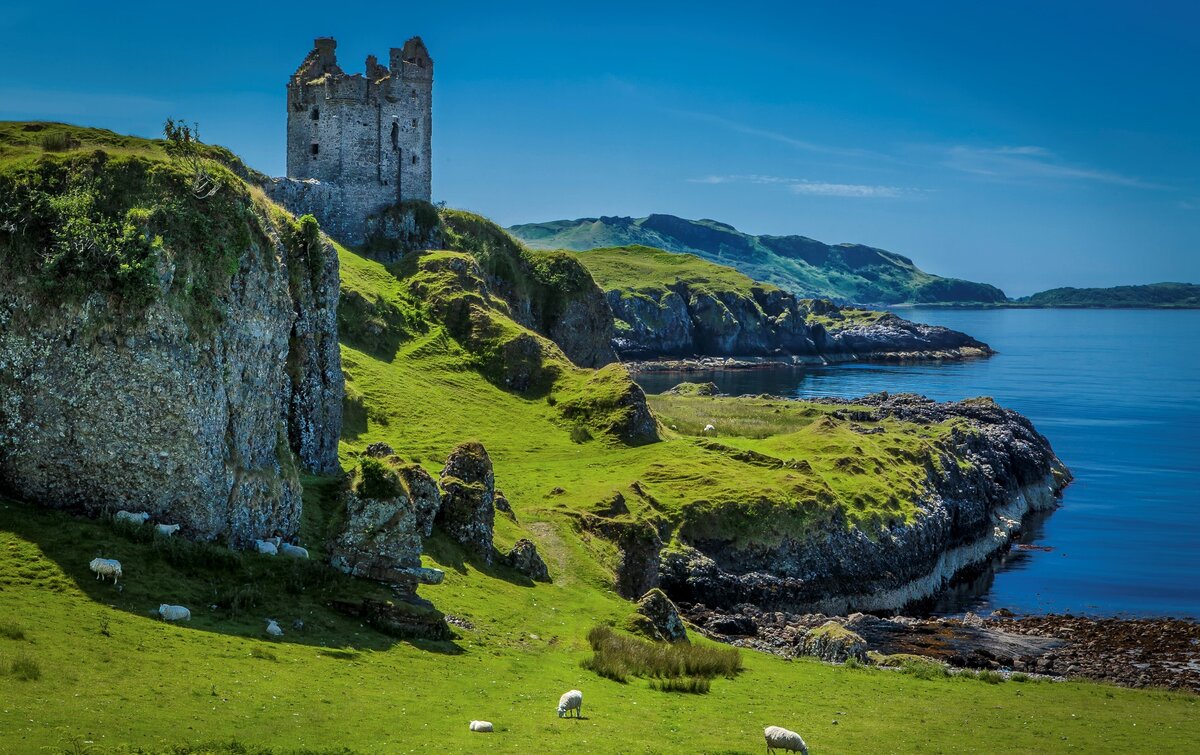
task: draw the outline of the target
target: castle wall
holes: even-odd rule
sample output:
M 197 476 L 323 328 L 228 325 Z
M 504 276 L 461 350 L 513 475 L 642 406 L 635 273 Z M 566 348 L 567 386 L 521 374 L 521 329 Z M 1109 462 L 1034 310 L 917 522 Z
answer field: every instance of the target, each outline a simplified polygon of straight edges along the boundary
M 365 219 L 404 199 L 431 200 L 432 62 L 419 38 L 410 39 L 403 48 L 390 50 L 391 68 L 380 65 L 373 56 L 367 59 L 366 74 L 346 75 L 337 65 L 332 38 L 319 39 L 288 85 L 287 173 L 289 179 L 314 179 L 322 184 L 320 189 L 307 182 L 275 182 L 267 189 L 294 213 L 313 213 L 327 232 L 345 243 L 360 244 L 365 234 Z

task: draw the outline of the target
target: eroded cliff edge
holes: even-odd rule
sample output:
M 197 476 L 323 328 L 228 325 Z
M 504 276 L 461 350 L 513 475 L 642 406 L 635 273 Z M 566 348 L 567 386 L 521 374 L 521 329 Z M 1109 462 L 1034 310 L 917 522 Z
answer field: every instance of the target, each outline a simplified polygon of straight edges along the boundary
M 339 260 L 310 218 L 299 223 L 253 191 L 215 153 L 208 167 L 221 189 L 205 199 L 193 192 L 191 171 L 163 155 L 161 144 L 114 136 L 123 153 L 81 150 L 8 165 L 0 175 L 0 249 L 9 272 L 0 281 L 0 484 L 16 496 L 45 505 L 98 511 L 122 509 L 147 511 L 160 521 L 179 522 L 191 536 L 241 542 L 277 531 L 291 535 L 299 525 L 301 500 L 298 466 L 320 473 L 336 472 L 343 388 L 336 324 Z M 104 146 L 107 132 L 86 132 Z
M 926 462 L 926 478 L 911 521 L 887 523 L 877 527 L 848 526 L 841 507 L 799 536 L 758 537 L 745 542 L 710 535 L 711 527 L 682 525 L 675 546 L 660 552 L 658 577 L 663 588 L 676 600 L 723 608 L 747 603 L 762 609 L 834 614 L 855 611 L 891 611 L 935 595 L 957 574 L 984 562 L 1013 539 L 1026 512 L 1054 507 L 1072 476 L 1045 439 L 1026 418 L 985 398 L 942 404 L 918 396 L 878 394 L 846 402 L 845 418 L 862 423 L 861 432 L 877 432 L 869 424 L 888 417 L 925 426 L 956 419 L 959 423 L 939 445 L 940 458 Z

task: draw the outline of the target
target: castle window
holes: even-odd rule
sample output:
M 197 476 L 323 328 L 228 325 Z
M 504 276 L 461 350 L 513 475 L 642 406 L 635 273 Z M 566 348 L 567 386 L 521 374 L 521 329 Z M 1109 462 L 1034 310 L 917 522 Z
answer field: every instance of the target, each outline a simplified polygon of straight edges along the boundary
M 319 145 L 316 143 L 312 143 L 310 148 L 312 157 L 313 156 L 314 160 L 316 158 L 319 152 Z
M 397 122 L 393 122 L 391 126 L 391 131 L 390 136 L 392 147 L 394 151 L 398 150 L 398 143 L 399 127 Z
M 413 154 L 415 155 L 412 155 L 411 160 L 412 164 L 417 164 L 418 160 L 417 155 Z
M 319 108 L 313 108 L 311 115 L 311 120 L 315 121 L 319 120 Z
M 417 100 L 417 93 L 415 89 L 414 89 L 412 90 L 411 91 L 411 100 L 414 102 L 418 101 Z
M 411 120 L 411 127 L 415 129 L 418 125 L 417 118 L 416 120 L 415 118 Z

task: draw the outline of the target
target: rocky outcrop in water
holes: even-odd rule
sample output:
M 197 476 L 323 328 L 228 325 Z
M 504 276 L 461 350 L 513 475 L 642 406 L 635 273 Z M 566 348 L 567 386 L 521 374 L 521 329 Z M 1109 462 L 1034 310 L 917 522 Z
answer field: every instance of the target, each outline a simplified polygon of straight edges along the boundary
M 613 346 L 624 359 L 639 360 L 692 356 L 793 358 L 801 362 L 847 361 L 853 359 L 958 359 L 991 355 L 991 348 L 965 334 L 947 328 L 908 321 L 891 314 L 846 310 L 824 300 L 801 300 L 776 289 L 753 287 L 748 294 L 733 290 L 713 291 L 707 288 L 692 289 L 685 283 L 674 283 L 657 296 L 614 289 L 605 294 L 619 325 Z
M 261 233 L 248 234 L 227 281 L 201 306 L 184 294 L 171 256 L 162 257 L 151 301 L 143 306 L 126 306 L 102 293 L 50 301 L 35 298 L 30 282 L 16 276 L 0 279 L 0 484 L 12 494 L 45 505 L 99 511 L 123 509 L 149 512 L 156 519 L 180 523 L 187 534 L 202 538 L 225 537 L 235 545 L 279 531 L 291 535 L 299 527 L 301 503 L 297 464 L 322 473 L 336 472 L 343 388 L 336 324 L 338 257 L 326 241 L 303 247 L 283 242 L 269 224 L 259 221 Z M 201 250 L 175 249 L 176 254 L 201 254 Z
M 494 555 L 493 537 L 494 519 L 494 474 L 491 460 L 483 446 L 477 442 L 469 442 L 460 445 L 451 453 L 440 475 L 441 507 L 436 520 L 447 535 L 490 564 Z
M 739 546 L 732 541 L 691 538 L 686 527 L 679 534 L 686 546 L 662 553 L 659 583 L 674 600 L 717 607 L 751 604 L 765 610 L 834 613 L 895 610 L 938 593 L 956 574 L 982 563 L 1011 542 L 1027 512 L 1056 506 L 1058 494 L 1071 477 L 1048 443 L 1024 417 L 985 398 L 942 405 L 919 396 L 880 394 L 844 402 L 849 406 L 868 407 L 872 419 L 891 417 L 923 425 L 955 419 L 964 424 L 951 432 L 937 470 L 931 468 L 915 521 L 883 527 L 870 534 L 843 521 L 838 508 L 826 522 L 815 524 L 805 536 L 782 536 L 776 543 Z

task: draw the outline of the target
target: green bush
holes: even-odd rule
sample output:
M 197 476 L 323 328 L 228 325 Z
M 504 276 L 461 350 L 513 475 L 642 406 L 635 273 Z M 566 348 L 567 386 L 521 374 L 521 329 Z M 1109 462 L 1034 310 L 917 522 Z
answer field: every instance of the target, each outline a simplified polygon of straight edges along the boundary
M 405 492 L 404 486 L 396 472 L 382 460 L 372 457 L 364 457 L 359 460 L 358 479 L 355 486 L 355 492 L 364 498 L 377 499 L 389 499 L 398 497 Z
M 42 136 L 40 140 L 40 146 L 43 151 L 50 152 L 64 152 L 73 149 L 80 145 L 68 133 L 60 131 L 53 131 Z
M 742 660 L 738 649 L 682 643 L 675 644 L 649 641 L 620 634 L 607 624 L 593 628 L 588 635 L 588 641 L 594 652 L 592 657 L 584 660 L 582 666 L 604 677 L 625 683 L 630 676 L 669 679 L 688 677 L 708 679 L 718 676 L 733 677 L 742 670 Z
M 649 687 L 658 691 L 697 694 L 704 694 L 710 691 L 710 680 L 706 678 L 689 677 L 671 678 L 660 680 L 650 680 Z
M 990 670 L 981 670 L 975 675 L 977 680 L 990 684 L 998 684 L 1004 681 L 1005 679 L 1004 675 L 996 671 Z
M 947 668 L 939 662 L 930 660 L 916 660 L 906 659 L 900 666 L 901 672 L 924 680 L 931 680 L 947 678 L 950 674 Z

